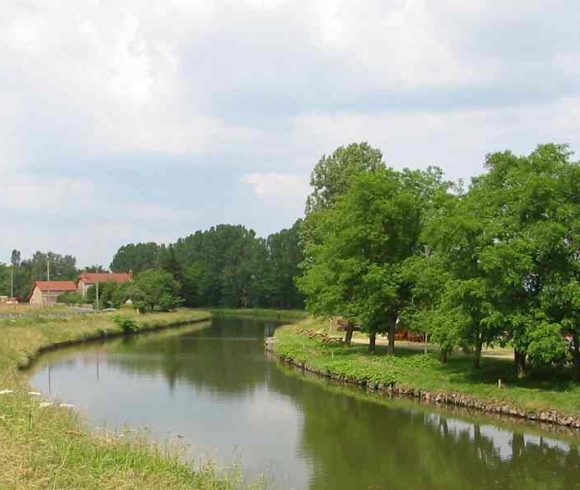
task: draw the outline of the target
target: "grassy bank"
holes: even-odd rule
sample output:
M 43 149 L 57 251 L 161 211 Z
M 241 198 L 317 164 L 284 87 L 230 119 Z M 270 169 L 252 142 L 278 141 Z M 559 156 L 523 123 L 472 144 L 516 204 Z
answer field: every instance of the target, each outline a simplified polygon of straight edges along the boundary
M 285 322 L 291 322 L 305 319 L 307 317 L 307 313 L 302 310 L 287 310 L 265 309 L 212 309 L 211 313 L 215 315 L 227 316 L 246 317 L 267 320 L 279 320 Z
M 32 320 L 28 318 L 0 320 L 0 477 L 0 488 L 56 488 L 60 489 L 97 488 L 132 489 L 182 488 L 211 489 L 236 488 L 236 482 L 210 467 L 194 471 L 191 466 L 183 461 L 178 448 L 154 445 L 142 437 L 128 434 L 109 434 L 92 432 L 72 408 L 44 401 L 30 390 L 24 373 L 19 371 L 44 349 L 73 342 L 122 334 L 123 330 L 114 320 L 115 313 L 94 315 L 81 315 L 59 319 L 37 316 Z M 138 330 L 144 331 L 202 320 L 210 316 L 208 312 L 182 310 L 178 312 L 141 316 L 133 312 L 123 312 L 122 315 L 132 318 Z
M 347 379 L 354 382 L 385 386 L 390 385 L 404 389 L 424 390 L 433 393 L 455 393 L 474 398 L 486 404 L 506 404 L 518 410 L 537 413 L 554 410 L 564 415 L 576 418 L 580 418 L 580 386 L 568 375 L 535 377 L 519 380 L 514 375 L 513 365 L 509 360 L 489 358 L 483 360 L 481 370 L 473 370 L 471 358 L 461 355 L 452 356 L 447 364 L 442 364 L 436 354 L 424 354 L 415 350 L 399 348 L 395 356 L 386 355 L 385 346 L 377 346 L 377 355 L 370 355 L 366 346 L 357 344 L 350 347 L 335 343 L 325 344 L 320 340 L 311 338 L 299 331 L 303 329 L 326 332 L 328 323 L 308 319 L 296 324 L 283 327 L 277 330 L 274 348 L 277 354 L 317 372 Z M 498 388 L 498 379 L 502 379 L 502 386 Z

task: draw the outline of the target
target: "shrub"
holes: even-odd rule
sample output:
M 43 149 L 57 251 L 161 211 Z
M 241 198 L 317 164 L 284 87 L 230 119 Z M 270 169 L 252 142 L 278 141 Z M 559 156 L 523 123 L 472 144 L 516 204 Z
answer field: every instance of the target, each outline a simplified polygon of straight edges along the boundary
M 133 319 L 129 317 L 119 315 L 114 317 L 114 322 L 119 326 L 120 326 L 124 333 L 128 334 L 137 332 L 139 330 L 139 326 L 137 322 Z

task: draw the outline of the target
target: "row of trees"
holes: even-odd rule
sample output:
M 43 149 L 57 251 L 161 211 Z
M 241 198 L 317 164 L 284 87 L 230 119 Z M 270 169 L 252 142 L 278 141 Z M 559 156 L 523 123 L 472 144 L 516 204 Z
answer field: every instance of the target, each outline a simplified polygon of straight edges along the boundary
M 303 308 L 303 297 L 295 285 L 294 280 L 298 273 L 302 257 L 299 241 L 300 220 L 293 227 L 271 235 L 264 239 L 257 237 L 254 231 L 239 225 L 219 225 L 204 231 L 198 231 L 169 245 L 159 245 L 155 243 L 130 244 L 121 247 L 112 259 L 111 270 L 120 271 L 132 270 L 138 277 L 143 271 L 160 269 L 169 273 L 179 283 L 179 296 L 186 306 L 217 306 L 235 308 L 240 307 Z
M 101 308 L 119 308 L 129 302 L 142 313 L 156 311 L 169 311 L 181 305 L 184 301 L 180 296 L 180 285 L 169 272 L 159 269 L 149 269 L 139 273 L 133 281 L 121 283 L 113 282 L 104 282 L 99 284 L 98 297 L 96 286 L 91 286 L 87 292 L 87 296 L 82 300 L 95 304 Z
M 389 332 L 389 352 L 394 352 L 396 327 L 430 333 L 430 339 L 440 344 L 444 361 L 451 350 L 460 348 L 472 352 L 475 366 L 479 366 L 483 345 L 513 345 L 518 372 L 523 373 L 527 364 L 546 365 L 565 362 L 570 355 L 580 370 L 580 165 L 572 160 L 567 146 L 541 145 L 530 156 L 518 157 L 509 152 L 490 154 L 486 159 L 486 173 L 473 179 L 467 190 L 445 180 L 440 169 L 431 168 L 425 171 L 395 170 L 386 166 L 379 151 L 364 143 L 351 145 L 321 159 L 312 173 L 313 193 L 309 196 L 302 234 L 305 255 L 304 270 L 297 283 L 307 297 L 307 309 L 318 315 L 340 315 L 352 325 L 360 323 L 369 334 L 371 351 L 377 333 Z
M 11 254 L 10 263 L 6 264 L 0 263 L 0 295 L 4 295 L 8 296 L 13 292 L 15 297 L 25 300 L 30 293 L 34 282 L 38 280 L 46 280 L 47 276 L 47 263 L 50 264 L 50 276 L 51 280 L 74 280 L 78 277 L 79 271 L 76 266 L 76 258 L 70 255 L 61 255 L 57 253 L 49 252 L 45 252 L 36 251 L 30 259 L 23 259 L 19 250 L 13 250 Z
M 141 309 L 167 309 L 181 303 L 189 306 L 303 308 L 305 297 L 308 310 L 319 316 L 342 316 L 347 322 L 347 342 L 355 325 L 362 324 L 370 337 L 371 351 L 378 333 L 389 333 L 389 351 L 394 353 L 396 328 L 423 332 L 440 345 L 443 361 L 455 348 L 470 351 L 478 367 L 484 345 L 513 345 L 518 373 L 523 373 L 527 365 L 552 365 L 572 360 L 580 371 L 580 167 L 565 146 L 543 145 L 527 156 L 517 156 L 507 151 L 486 156 L 486 173 L 474 178 L 467 189 L 445 179 L 440 169 L 396 170 L 387 166 L 380 151 L 363 142 L 342 147 L 319 161 L 311 176 L 312 194 L 307 198 L 305 219 L 264 239 L 243 226 L 221 225 L 197 232 L 166 246 L 153 243 L 129 244 L 120 248 L 112 260 L 111 271 L 134 271 L 136 284 L 102 286 L 101 294 L 105 304 L 118 305 L 131 296 Z M 33 280 L 44 279 L 47 258 L 51 264 L 52 279 L 74 279 L 78 273 L 74 257 L 39 253 L 24 261 L 15 250 L 11 258 L 16 294 L 25 297 Z M 6 289 L 8 266 L 0 267 L 0 285 Z

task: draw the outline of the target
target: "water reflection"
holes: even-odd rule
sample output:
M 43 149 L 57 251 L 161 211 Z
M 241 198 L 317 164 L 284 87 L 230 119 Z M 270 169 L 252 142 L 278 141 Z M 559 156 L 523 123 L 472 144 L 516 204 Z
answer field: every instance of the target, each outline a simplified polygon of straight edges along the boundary
M 194 447 L 226 463 L 239 460 L 251 476 L 267 471 L 277 488 L 345 489 L 386 488 L 444 489 L 485 488 L 580 488 L 580 458 L 575 440 L 526 429 L 444 415 L 406 401 L 380 401 L 356 391 L 303 377 L 264 356 L 262 340 L 274 330 L 276 324 L 251 320 L 215 319 L 209 329 L 194 327 L 179 331 L 125 339 L 48 356 L 35 375 L 32 383 L 47 392 L 49 386 L 54 395 L 83 407 L 94 424 L 149 426 L 156 437 L 181 436 Z

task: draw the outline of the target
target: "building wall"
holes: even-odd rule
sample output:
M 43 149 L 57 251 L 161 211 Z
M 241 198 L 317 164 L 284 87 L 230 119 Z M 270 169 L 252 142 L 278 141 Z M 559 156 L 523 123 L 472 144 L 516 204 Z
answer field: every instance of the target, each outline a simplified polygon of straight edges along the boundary
M 57 304 L 57 298 L 66 291 L 42 291 L 36 286 L 30 298 L 30 304 L 37 305 L 52 305 Z
M 78 292 L 84 297 L 86 296 L 87 288 L 88 290 L 88 285 L 85 284 L 84 279 L 83 281 L 82 279 L 78 281 L 77 288 Z
M 32 304 L 37 305 L 42 305 L 44 300 L 43 301 L 43 296 L 42 292 L 39 288 L 35 286 L 35 287 L 29 301 L 31 305 Z

